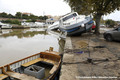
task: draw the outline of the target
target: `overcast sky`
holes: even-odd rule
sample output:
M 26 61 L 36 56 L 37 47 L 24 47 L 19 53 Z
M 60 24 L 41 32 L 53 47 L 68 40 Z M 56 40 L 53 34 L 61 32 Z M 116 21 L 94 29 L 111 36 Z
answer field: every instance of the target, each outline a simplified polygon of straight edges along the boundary
M 37 15 L 39 16 L 44 14 L 45 15 L 53 15 L 53 16 L 57 15 L 57 16 L 66 14 L 67 13 L 71 12 L 71 10 L 68 4 L 67 4 L 62 0 L 0 0 L 0 12 L 4 12 L 14 14 L 17 12 L 23 12 L 34 13 L 32 14 Z M 119 14 L 120 16 L 120 11 L 114 11 L 116 12 L 109 14 L 111 15 L 104 16 L 104 19 L 112 19 L 118 21 L 120 21 L 120 17 Z
M 71 12 L 71 10 L 69 6 L 64 2 L 62 1 L 64 0 L 0 0 L 0 12 L 5 12 L 15 14 L 17 12 L 27 12 L 32 13 L 36 15 L 44 15 L 42 14 L 49 15 L 63 15 L 67 13 Z
M 104 19 L 111 19 L 116 21 L 120 21 L 120 11 L 116 11 L 112 12 L 112 13 L 105 16 L 104 15 Z

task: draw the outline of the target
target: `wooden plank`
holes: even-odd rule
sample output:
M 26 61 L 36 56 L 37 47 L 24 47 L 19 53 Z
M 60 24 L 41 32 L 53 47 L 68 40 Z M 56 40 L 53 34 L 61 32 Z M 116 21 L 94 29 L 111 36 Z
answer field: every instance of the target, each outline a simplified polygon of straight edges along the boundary
M 42 61 L 54 64 L 57 62 L 55 61 L 43 58 L 37 58 L 37 59 L 30 61 L 24 64 L 22 64 L 22 66 L 27 67 L 31 65 L 40 61 Z
M 57 66 L 57 65 L 54 65 L 52 69 L 51 69 L 49 73 L 52 74 L 55 70 L 56 72 Z
M 55 51 L 49 51 L 47 50 L 44 52 L 49 53 L 59 55 L 60 55 L 60 53 Z
M 7 71 L 6 73 L 11 77 L 22 80 L 40 80 L 38 79 L 37 79 L 34 77 L 23 74 L 18 73 L 14 72 Z
M 58 62 L 51 60 L 47 59 L 43 59 L 43 61 L 49 63 L 53 64 L 53 65 L 57 63 L 58 65 Z
M 8 77 L 8 76 L 4 74 L 0 74 L 0 80 L 2 80 Z
M 25 67 L 26 67 L 38 62 L 44 60 L 41 58 L 37 58 L 37 59 L 30 61 L 24 64 L 21 65 Z

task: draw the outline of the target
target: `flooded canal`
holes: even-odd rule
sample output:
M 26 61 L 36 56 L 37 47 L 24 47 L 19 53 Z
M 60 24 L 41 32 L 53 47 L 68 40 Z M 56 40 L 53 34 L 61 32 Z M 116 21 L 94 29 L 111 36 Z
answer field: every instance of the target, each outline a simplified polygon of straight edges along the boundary
M 0 66 L 2 66 L 10 63 L 17 60 L 24 58 L 33 54 L 40 53 L 38 52 L 44 51 L 48 49 L 50 48 L 48 47 L 54 47 L 54 50 L 57 51 L 61 52 L 62 51 L 64 46 L 64 41 L 65 43 L 64 39 L 59 36 L 59 33 L 55 32 L 51 32 L 51 31 L 49 32 L 44 30 L 46 29 L 42 28 L 32 28 L 30 29 L 6 29 L 0 30 Z

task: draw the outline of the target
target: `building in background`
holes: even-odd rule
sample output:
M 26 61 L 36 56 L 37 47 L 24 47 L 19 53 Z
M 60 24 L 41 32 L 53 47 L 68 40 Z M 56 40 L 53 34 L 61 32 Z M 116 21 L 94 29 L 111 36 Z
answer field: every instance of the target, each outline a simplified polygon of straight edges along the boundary
M 28 15 L 29 16 L 34 14 L 31 13 L 23 12 L 22 15 Z

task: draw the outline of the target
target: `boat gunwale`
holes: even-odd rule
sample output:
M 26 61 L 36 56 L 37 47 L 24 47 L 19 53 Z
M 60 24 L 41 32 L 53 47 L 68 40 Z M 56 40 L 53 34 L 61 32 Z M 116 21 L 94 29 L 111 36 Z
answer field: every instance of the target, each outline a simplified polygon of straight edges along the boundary
M 11 65 L 24 60 L 34 56 L 38 55 L 42 53 L 47 53 L 52 55 L 59 56 L 59 55 L 54 54 L 47 52 L 39 52 L 41 53 L 37 53 L 32 55 L 19 60 L 13 62 L 5 65 L 4 66 L 0 66 L 0 70 L 1 69 L 4 67 L 8 67 L 6 66 Z M 59 58 L 61 58 L 60 56 Z
M 19 60 L 13 62 L 0 67 L 0 69 L 3 67 L 7 67 L 8 65 L 12 65 L 13 64 L 21 61 L 29 58 L 40 54 L 41 53 L 37 53 L 37 54 L 32 55 Z
M 62 60 L 60 59 L 59 63 L 57 67 L 56 71 L 54 71 L 51 75 L 46 78 L 46 79 L 50 80 L 48 79 L 54 78 L 54 77 L 57 73 L 58 70 L 60 69 Z M 55 75 L 54 75 L 54 74 L 55 74 Z

